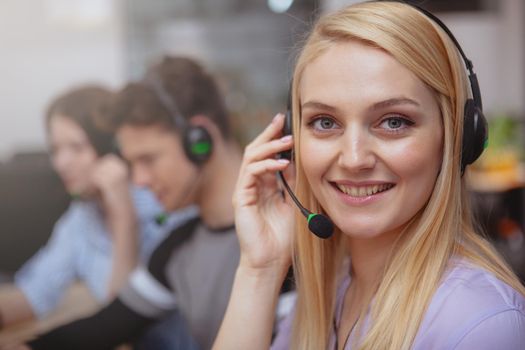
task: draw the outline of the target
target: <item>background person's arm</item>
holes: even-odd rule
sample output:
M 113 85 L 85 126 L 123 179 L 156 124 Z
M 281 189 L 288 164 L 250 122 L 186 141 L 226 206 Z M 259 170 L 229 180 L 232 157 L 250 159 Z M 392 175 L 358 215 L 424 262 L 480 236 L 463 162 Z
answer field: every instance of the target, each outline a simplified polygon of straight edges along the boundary
M 73 349 L 78 350 L 91 350 L 95 349 L 99 350 L 112 349 L 117 346 L 128 341 L 142 332 L 146 327 L 152 323 L 155 319 L 144 316 L 133 310 L 117 298 L 99 312 L 89 317 L 64 325 L 49 332 L 32 341 L 27 344 L 30 349 L 36 350 L 40 349 L 69 350 Z
M 0 287 L 0 329 L 10 325 L 25 321 L 31 320 L 35 318 L 32 307 L 22 291 L 19 288 L 12 284 L 5 284 Z
M 137 266 L 138 256 L 138 222 L 129 185 L 129 181 L 128 170 L 124 162 L 115 155 L 111 154 L 106 156 L 101 160 L 93 174 L 93 181 L 100 192 L 102 202 L 104 209 L 105 219 L 113 241 L 112 268 L 107 288 L 108 296 L 110 300 L 117 295 L 119 289 L 123 286 L 132 270 Z
M 120 290 L 119 296 L 96 314 L 58 328 L 41 336 L 28 344 L 33 349 L 73 349 L 77 350 L 88 349 L 111 349 L 138 336 L 143 331 L 153 322 L 176 308 L 176 300 L 174 291 L 170 288 L 166 274 L 166 264 L 176 247 L 192 232 L 200 219 L 196 218 L 176 228 L 170 235 L 153 253 L 147 268 L 139 266 L 130 274 L 125 287 Z
M 14 284 L 8 285 L 2 290 L 0 300 L 0 308 L 5 326 L 18 322 L 26 321 L 36 318 L 40 319 L 48 314 L 58 305 L 67 289 L 75 279 L 74 244 L 77 238 L 70 229 L 76 225 L 71 215 L 72 211 L 71 206 L 55 225 L 53 232 L 46 245 L 28 260 L 14 276 Z

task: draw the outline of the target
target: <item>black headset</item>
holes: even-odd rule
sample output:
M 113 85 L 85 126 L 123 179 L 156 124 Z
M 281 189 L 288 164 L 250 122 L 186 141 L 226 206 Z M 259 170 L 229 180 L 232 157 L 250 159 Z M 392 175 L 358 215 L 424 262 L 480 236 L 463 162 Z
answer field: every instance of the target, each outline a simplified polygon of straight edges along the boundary
M 203 165 L 211 156 L 213 149 L 213 141 L 211 136 L 207 130 L 203 127 L 189 124 L 187 120 L 183 117 L 174 100 L 168 93 L 164 87 L 162 79 L 154 74 L 149 74 L 145 81 L 154 93 L 162 105 L 168 112 L 175 125 L 181 132 L 183 148 L 186 156 L 193 163 L 198 166 Z
M 430 12 L 413 4 L 412 6 L 431 19 L 443 29 L 454 43 L 462 58 L 468 71 L 468 76 L 472 94 L 472 98 L 467 98 L 464 108 L 464 114 L 461 160 L 461 173 L 463 176 L 466 167 L 476 161 L 488 145 L 488 129 L 487 122 L 482 110 L 482 102 L 480 89 L 477 77 L 473 69 L 473 65 L 471 60 L 467 58 L 462 48 L 456 38 L 444 23 L 437 17 Z
M 445 31 L 455 45 L 461 56 L 468 71 L 468 76 L 472 94 L 472 98 L 468 98 L 465 103 L 463 116 L 464 120 L 462 141 L 461 160 L 461 175 L 463 175 L 467 166 L 477 160 L 488 144 L 488 128 L 486 119 L 482 111 L 482 103 L 479 85 L 477 77 L 473 70 L 473 66 L 472 61 L 468 59 L 456 38 L 444 23 L 434 15 L 428 11 L 415 5 L 410 5 L 431 19 Z M 333 233 L 334 225 L 326 215 L 313 213 L 302 206 L 289 187 L 281 171 L 277 173 L 282 181 L 285 188 L 294 202 L 299 208 L 302 214 L 307 218 L 310 231 L 320 238 L 329 238 Z M 287 109 L 283 129 L 283 135 L 292 135 L 293 126 L 292 121 L 291 84 L 288 94 Z M 292 151 L 283 151 L 277 157 L 292 160 Z

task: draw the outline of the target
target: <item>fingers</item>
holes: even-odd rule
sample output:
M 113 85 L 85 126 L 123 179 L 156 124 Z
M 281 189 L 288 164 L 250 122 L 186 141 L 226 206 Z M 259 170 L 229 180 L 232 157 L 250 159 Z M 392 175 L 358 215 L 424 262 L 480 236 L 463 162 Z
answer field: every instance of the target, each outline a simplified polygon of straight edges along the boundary
M 282 128 L 284 123 L 284 115 L 278 114 L 259 136 L 246 147 L 240 173 L 238 180 L 235 194 L 233 199 L 234 205 L 253 205 L 260 199 L 259 194 L 261 190 L 270 190 L 272 186 L 263 180 L 264 176 L 279 171 L 286 169 L 289 164 L 288 159 L 275 159 L 275 154 L 290 149 L 293 145 L 293 141 L 291 135 L 286 136 L 276 139 L 282 132 Z M 277 187 L 275 181 L 273 181 L 273 187 Z
M 259 181 L 263 175 L 286 169 L 285 168 L 289 165 L 289 160 L 285 159 L 267 159 L 249 164 L 243 169 L 243 175 L 238 178 L 236 195 L 234 197 L 234 205 L 239 205 L 239 206 L 255 204 L 259 197 L 259 192 L 257 189 L 258 184 L 263 181 Z
M 293 140 L 291 135 L 287 135 L 279 139 L 269 141 L 265 143 L 255 146 L 249 146 L 245 151 L 244 160 L 246 163 L 250 163 L 268 158 L 274 158 L 277 153 L 291 149 L 293 145 Z
M 274 158 L 277 153 L 291 149 L 293 145 L 293 140 L 291 135 L 286 135 L 278 139 L 274 139 L 281 134 L 284 123 L 284 114 L 277 114 L 269 125 L 265 129 L 262 133 L 245 148 L 243 164 L 244 165 L 260 160 L 268 158 Z
M 108 154 L 103 157 L 100 160 L 98 168 L 103 169 L 103 171 L 110 173 L 115 173 L 120 174 L 125 173 L 127 172 L 127 168 L 126 164 L 122 159 L 117 156 L 112 154 Z
M 281 134 L 284 124 L 284 116 L 281 112 L 275 116 L 270 124 L 264 129 L 262 133 L 257 136 L 247 147 L 255 147 L 261 144 L 265 143 Z
M 95 168 L 92 175 L 93 180 L 96 185 L 103 187 L 110 187 L 116 184 L 123 183 L 127 183 L 129 175 L 127 166 L 121 159 L 114 155 L 110 154 L 100 159 Z

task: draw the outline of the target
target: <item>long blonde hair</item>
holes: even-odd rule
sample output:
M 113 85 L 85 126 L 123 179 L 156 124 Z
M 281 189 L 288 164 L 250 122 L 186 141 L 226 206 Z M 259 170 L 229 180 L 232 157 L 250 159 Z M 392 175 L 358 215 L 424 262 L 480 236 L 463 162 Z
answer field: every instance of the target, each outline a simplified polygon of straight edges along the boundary
M 456 47 L 445 32 L 429 18 L 411 6 L 395 2 L 367 2 L 350 6 L 321 18 L 308 38 L 296 64 L 292 89 L 293 124 L 296 137 L 296 152 L 300 153 L 300 101 L 298 89 L 304 68 L 334 44 L 352 40 L 356 40 L 384 50 L 418 76 L 434 93 L 440 108 L 444 133 L 442 166 L 432 193 L 426 205 L 406 226 L 403 240 L 399 240 L 384 269 L 370 310 L 371 324 L 363 338 L 359 340 L 359 349 L 409 349 L 414 340 L 425 312 L 452 256 L 460 256 L 491 273 L 524 295 L 525 289 L 488 242 L 475 232 L 460 166 L 464 106 L 469 90 L 465 69 Z M 344 252 L 343 235 L 338 229 L 330 240 L 321 240 L 310 234 L 304 220 L 298 217 L 294 253 L 294 269 L 297 281 L 298 297 L 292 339 L 292 348 L 317 350 L 327 347 L 334 315 L 335 295 Z M 319 212 L 323 211 L 310 189 L 300 161 L 297 156 L 296 193 L 305 206 Z

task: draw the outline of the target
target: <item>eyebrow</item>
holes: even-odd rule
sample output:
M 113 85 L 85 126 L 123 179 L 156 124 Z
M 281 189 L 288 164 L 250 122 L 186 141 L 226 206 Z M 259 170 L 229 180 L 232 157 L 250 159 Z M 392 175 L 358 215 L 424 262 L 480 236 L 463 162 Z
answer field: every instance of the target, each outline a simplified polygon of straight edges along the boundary
M 374 104 L 369 109 L 376 110 L 394 106 L 407 104 L 409 105 L 413 105 L 419 107 L 420 105 L 418 102 L 412 99 L 402 97 L 404 98 L 393 98 L 378 102 Z
M 327 110 L 325 111 L 332 112 L 336 112 L 337 110 L 338 109 L 334 107 L 320 102 L 312 101 L 308 101 L 301 105 L 301 109 L 309 108 Z
M 382 101 L 373 104 L 370 108 L 372 110 L 377 110 L 389 107 L 400 105 L 404 105 L 406 104 L 415 106 L 420 107 L 420 104 L 416 101 L 409 98 L 402 97 L 398 98 L 392 98 Z M 325 110 L 329 112 L 338 112 L 336 107 L 319 102 L 313 101 L 309 101 L 304 103 L 301 107 L 302 109 L 307 108 L 320 109 Z

